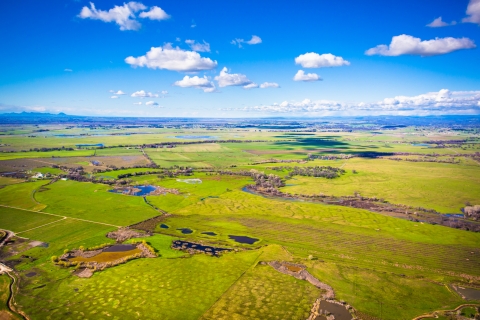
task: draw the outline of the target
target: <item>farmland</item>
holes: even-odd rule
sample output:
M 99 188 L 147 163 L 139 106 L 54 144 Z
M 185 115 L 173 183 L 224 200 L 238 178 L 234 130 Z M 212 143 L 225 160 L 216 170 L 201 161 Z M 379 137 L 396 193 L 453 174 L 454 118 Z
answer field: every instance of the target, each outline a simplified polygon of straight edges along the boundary
M 18 281 L 14 306 L 31 319 L 141 318 L 147 319 L 307 319 L 322 290 L 307 281 L 275 270 L 268 263 L 276 260 L 298 264 L 318 280 L 333 288 L 336 302 L 348 304 L 353 315 L 360 319 L 407 319 L 441 310 L 452 310 L 465 303 L 480 304 L 478 300 L 466 300 L 453 289 L 453 285 L 480 289 L 480 232 L 473 232 L 479 223 L 475 218 L 462 215 L 466 206 L 480 205 L 480 138 L 477 131 L 464 132 L 429 126 L 409 126 L 387 131 L 371 123 L 366 128 L 331 132 L 317 125 L 304 132 L 265 129 L 266 125 L 249 129 L 219 126 L 214 129 L 102 126 L 90 127 L 50 124 L 40 125 L 4 126 L 0 139 L 0 228 L 14 233 L 8 242 L 0 248 L 0 260 Z M 83 270 L 57 262 L 72 252 L 116 243 L 107 233 L 117 230 L 132 230 L 142 234 L 117 241 L 127 243 L 143 240 L 156 252 L 156 258 L 135 258 L 101 270 L 92 265 L 89 277 L 76 276 Z M 231 249 L 217 256 L 171 246 L 178 239 L 191 243 Z M 403 213 L 348 205 L 345 201 L 352 198 L 381 206 L 396 205 Z M 336 177 L 313 176 L 312 171 L 341 169 Z M 0 318 L 16 317 L 6 307 L 5 297 L 1 296 Z M 441 224 L 422 219 L 422 211 L 440 217 Z M 0 286 L 7 289 L 8 277 L 0 275 Z M 146 186 L 157 192 L 141 194 Z M 333 201 L 318 201 L 320 195 Z M 253 239 L 250 244 L 236 239 Z M 95 261 L 87 257 L 81 261 Z

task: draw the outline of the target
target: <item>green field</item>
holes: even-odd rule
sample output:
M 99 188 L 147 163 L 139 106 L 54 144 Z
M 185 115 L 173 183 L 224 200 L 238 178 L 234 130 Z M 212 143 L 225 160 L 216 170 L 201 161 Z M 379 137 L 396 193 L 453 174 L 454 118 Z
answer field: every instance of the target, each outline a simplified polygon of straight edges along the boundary
M 287 261 L 304 265 L 311 274 L 334 289 L 337 298 L 354 307 L 361 319 L 409 319 L 438 310 L 453 309 L 466 302 L 449 285 L 480 286 L 480 233 L 404 219 L 346 206 L 309 202 L 304 199 L 281 199 L 249 193 L 243 187 L 256 182 L 252 177 L 238 174 L 240 170 L 262 172 L 285 178 L 290 171 L 272 170 L 278 166 L 300 167 L 329 166 L 343 168 L 347 172 L 335 179 L 295 176 L 286 180 L 282 192 L 310 195 L 350 196 L 356 193 L 366 197 L 382 198 L 391 203 L 436 210 L 442 213 L 460 213 L 465 204 L 480 204 L 480 165 L 477 159 L 468 155 L 479 151 L 478 139 L 464 144 L 441 148 L 412 145 L 429 140 L 447 141 L 467 138 L 463 133 L 410 127 L 394 130 L 339 132 L 285 132 L 225 129 L 220 130 L 148 128 L 91 128 L 48 125 L 49 131 L 36 132 L 34 127 L 5 127 L 0 141 L 16 152 L 0 153 L 8 168 L 26 168 L 22 158 L 37 158 L 45 163 L 22 171 L 49 173 L 53 176 L 70 174 L 68 170 L 52 168 L 53 163 L 72 167 L 83 165 L 86 169 L 85 182 L 46 179 L 32 182 L 0 176 L 0 228 L 18 233 L 12 244 L 0 249 L 0 262 L 12 265 L 21 286 L 15 296 L 19 308 L 33 319 L 307 319 L 314 301 L 321 296 L 320 290 L 307 282 L 279 272 L 265 263 L 271 261 Z M 155 258 L 139 258 L 95 273 L 89 278 L 79 278 L 72 274 L 73 269 L 54 265 L 52 256 L 59 257 L 67 250 L 116 242 L 106 237 L 106 233 L 161 215 L 150 225 L 153 235 L 127 241 L 145 240 L 159 255 Z M 160 168 L 147 168 L 140 146 L 147 143 L 195 141 L 178 137 L 184 135 L 214 136 L 220 139 L 261 140 L 265 142 L 179 144 L 172 148 L 143 148 L 148 155 Z M 108 181 L 120 185 L 151 185 L 168 189 L 170 193 L 142 197 L 108 192 L 114 187 L 104 183 Z M 216 257 L 172 249 L 172 243 L 179 239 L 233 250 Z M 115 148 L 51 152 L 17 152 L 28 148 L 72 146 L 79 143 L 102 143 Z M 388 159 L 396 152 L 408 152 L 411 160 L 427 154 L 438 160 L 455 158 L 459 163 L 395 161 Z M 172 175 L 178 167 L 193 167 L 194 174 L 169 177 L 162 171 L 170 167 Z M 310 156 L 355 156 L 349 159 L 304 161 Z M 232 240 L 231 235 L 255 238 L 254 244 L 243 244 Z M 93 174 L 93 169 L 106 169 L 108 165 L 125 166 L 121 169 Z M 0 283 L 3 292 L 8 289 L 8 277 L 1 275 Z M 120 180 L 120 174 L 142 173 Z M 0 310 L 0 318 L 7 317 L 4 305 Z M 214 170 L 229 170 L 236 174 L 222 174 Z M 91 160 L 101 161 L 101 166 L 91 166 Z M 202 183 L 187 183 L 188 179 L 199 179 Z

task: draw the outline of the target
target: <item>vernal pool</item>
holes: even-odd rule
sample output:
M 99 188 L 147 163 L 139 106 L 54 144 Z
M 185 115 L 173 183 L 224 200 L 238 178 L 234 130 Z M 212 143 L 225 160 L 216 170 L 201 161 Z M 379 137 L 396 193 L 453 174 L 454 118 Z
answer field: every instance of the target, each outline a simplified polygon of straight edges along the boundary
M 244 236 L 228 235 L 228 237 L 236 242 L 244 244 L 253 244 L 258 241 L 260 240 L 256 238 L 247 237 L 249 236 Z
M 137 185 L 135 186 L 130 186 L 122 188 L 118 188 L 110 190 L 109 191 L 109 192 L 136 196 L 144 196 L 148 195 L 156 190 L 156 187 L 151 185 Z

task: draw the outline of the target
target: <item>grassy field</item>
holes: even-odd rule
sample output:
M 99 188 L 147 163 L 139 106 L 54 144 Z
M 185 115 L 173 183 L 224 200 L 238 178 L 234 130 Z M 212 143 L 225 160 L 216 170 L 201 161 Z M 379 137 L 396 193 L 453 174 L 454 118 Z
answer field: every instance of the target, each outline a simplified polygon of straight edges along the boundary
M 480 285 L 480 234 L 441 226 L 409 221 L 354 208 L 290 200 L 270 199 L 243 191 L 244 186 L 254 182 L 250 177 L 196 172 L 193 176 L 162 178 L 155 174 L 128 177 L 134 184 L 148 184 L 179 190 L 177 194 L 140 197 L 111 193 L 112 187 L 104 184 L 61 180 L 47 185 L 49 180 L 30 182 L 0 177 L 0 227 L 18 233 L 18 251 L 8 259 L 20 280 L 20 289 L 16 299 L 21 309 L 33 319 L 307 319 L 313 303 L 322 293 L 309 283 L 281 273 L 264 263 L 273 260 L 301 263 L 319 280 L 333 287 L 337 297 L 355 307 L 365 319 L 410 319 L 421 314 L 441 309 L 453 309 L 465 301 L 447 286 L 453 283 Z M 113 148 L 56 152 L 26 152 L 0 153 L 0 163 L 9 171 L 24 166 L 43 173 L 60 174 L 50 165 L 84 166 L 90 173 L 95 167 L 90 160 L 100 161 L 103 169 L 106 165 L 127 166 L 147 162 L 139 148 L 125 148 L 126 144 L 196 141 L 179 136 L 214 136 L 219 139 L 266 140 L 270 142 L 180 144 L 173 148 L 144 148 L 150 158 L 161 167 L 184 166 L 239 170 L 256 170 L 285 177 L 289 172 L 272 170 L 276 166 L 332 166 L 345 168 L 346 174 L 334 179 L 293 176 L 281 190 L 285 192 L 342 196 L 358 192 L 363 196 L 383 198 L 393 203 L 424 207 L 446 213 L 458 213 L 465 203 L 480 204 L 480 165 L 471 157 L 458 157 L 460 164 L 425 163 L 368 158 L 352 158 L 348 160 L 318 160 L 301 163 L 269 163 L 253 165 L 273 158 L 279 160 L 302 160 L 311 155 L 408 152 L 423 154 L 439 153 L 443 159 L 459 153 L 480 152 L 477 142 L 453 148 L 430 148 L 416 143 L 431 140 L 465 139 L 466 134 L 408 127 L 393 131 L 333 132 L 280 132 L 225 130 L 144 128 L 66 128 L 60 125 L 40 126 L 51 131 L 35 132 L 39 127 L 5 127 L 0 140 L 2 150 L 19 150 L 40 147 L 74 146 L 79 143 L 102 143 Z M 146 240 L 158 253 L 160 257 L 138 259 L 95 273 L 90 279 L 72 276 L 71 270 L 54 265 L 50 257 L 62 255 L 66 250 L 115 242 L 105 237 L 108 232 L 160 215 L 152 206 L 170 213 L 156 226 L 154 236 L 126 241 Z M 172 242 L 178 239 L 237 249 L 219 257 L 197 254 L 193 255 L 171 248 Z M 115 179 L 122 174 L 156 170 L 148 168 L 129 168 L 94 175 L 106 179 Z M 252 245 L 238 243 L 231 239 L 231 235 L 252 237 L 259 240 Z M 181 180 L 199 178 L 202 183 L 190 184 Z M 0 275 L 0 289 L 7 285 L 7 278 Z M 191 228 L 192 234 L 182 234 L 181 228 Z M 32 241 L 41 241 L 46 245 L 33 247 Z M 0 320 L 7 314 L 0 306 Z
M 125 195 L 108 192 L 112 187 L 101 184 L 81 183 L 73 181 L 59 181 L 43 189 L 44 191 L 35 193 L 38 201 L 46 205 L 44 211 L 69 217 L 77 218 L 112 224 L 119 226 L 126 226 L 149 218 L 158 215 L 159 213 L 146 204 L 142 197 L 129 196 Z
M 315 161 L 314 165 L 323 165 L 340 166 L 347 170 L 347 174 L 337 179 L 329 180 L 318 178 L 296 176 L 287 183 L 292 185 L 285 187 L 281 191 L 292 193 L 313 194 L 322 193 L 335 196 L 352 195 L 357 192 L 363 196 L 383 198 L 390 202 L 434 209 L 444 213 L 459 213 L 461 208 L 468 202 L 474 203 L 480 199 L 480 166 L 457 165 L 451 164 L 407 162 L 400 162 L 388 160 L 354 158 L 346 161 Z M 353 174 L 351 170 L 356 170 L 358 174 Z

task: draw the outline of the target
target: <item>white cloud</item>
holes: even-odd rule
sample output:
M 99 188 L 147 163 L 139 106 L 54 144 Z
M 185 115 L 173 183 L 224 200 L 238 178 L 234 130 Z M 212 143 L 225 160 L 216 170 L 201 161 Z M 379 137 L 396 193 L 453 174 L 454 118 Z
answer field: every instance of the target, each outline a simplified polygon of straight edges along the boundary
M 104 22 L 114 22 L 120 26 L 120 30 L 137 30 L 142 26 L 139 22 L 135 20 L 135 12 L 146 9 L 147 7 L 140 3 L 136 2 L 132 2 L 124 3 L 123 6 L 115 6 L 111 9 L 107 11 L 101 10 L 96 10 L 94 3 L 90 2 L 90 9 L 86 6 L 83 7 L 79 15 L 79 17 L 83 19 L 87 19 L 100 20 Z
M 393 37 L 390 45 L 379 45 L 366 51 L 365 54 L 368 55 L 396 56 L 405 55 L 410 55 L 431 56 L 445 54 L 458 50 L 475 48 L 476 46 L 473 41 L 468 38 L 454 38 L 450 37 L 444 38 L 438 38 L 431 40 L 425 40 L 423 41 L 419 38 L 412 37 L 412 36 L 403 34 L 398 36 Z
M 117 99 L 119 97 L 114 95 L 109 98 L 113 99 Z
M 258 84 L 251 82 L 253 83 L 251 83 L 242 87 L 245 89 L 251 89 L 258 88 L 259 86 Z
M 71 69 L 66 68 L 65 70 L 64 68 L 64 72 L 73 72 L 73 70 Z
M 168 91 L 164 90 L 163 91 L 162 89 L 161 94 L 164 95 L 168 94 Z
M 209 70 L 213 69 L 217 66 L 217 62 L 210 59 L 201 57 L 196 51 L 187 51 L 183 50 L 178 47 L 174 48 L 170 44 L 166 44 L 162 47 L 153 47 L 144 55 L 136 58 L 132 56 L 126 58 L 125 62 L 135 67 L 145 67 L 153 69 L 162 69 L 186 72 L 192 72 L 204 70 Z
M 135 102 L 132 104 L 137 105 L 142 105 L 142 102 Z
M 346 66 L 350 65 L 350 62 L 343 59 L 343 58 L 329 53 L 320 55 L 314 52 L 310 52 L 299 56 L 295 58 L 295 63 L 300 65 L 304 68 L 312 68 L 333 67 L 337 67 L 346 65 Z
M 255 35 L 252 35 L 252 37 L 250 40 L 246 41 L 247 40 L 236 38 L 229 43 L 240 46 L 238 47 L 241 48 L 242 48 L 242 43 L 247 43 L 245 44 L 253 45 L 262 43 L 262 39 L 259 37 Z
M 117 92 L 111 91 L 116 95 L 125 95 L 126 93 L 121 90 L 118 90 Z
M 211 82 L 205 75 L 203 78 L 196 76 L 191 77 L 187 76 L 186 76 L 181 80 L 177 81 L 173 84 L 176 86 L 185 88 L 190 87 L 201 89 L 205 92 L 210 93 L 208 92 L 213 92 L 217 89 L 216 88 L 213 82 Z
M 234 86 L 247 86 L 253 83 L 252 81 L 248 79 L 245 75 L 241 74 L 232 74 L 228 73 L 228 70 L 225 66 L 221 71 L 219 75 L 214 78 L 218 83 L 219 87 Z
M 426 26 L 434 28 L 439 27 L 443 27 L 453 25 L 457 24 L 456 23 L 455 21 L 452 21 L 452 23 L 448 23 L 442 20 L 442 18 L 441 16 L 435 19 L 430 23 L 426 25 Z
M 253 45 L 262 43 L 262 39 L 259 37 L 255 35 L 252 35 L 252 36 L 251 40 L 244 42 L 250 45 Z
M 144 18 L 148 18 L 151 20 L 165 20 L 170 18 L 170 14 L 169 16 L 164 10 L 157 6 L 152 6 L 149 11 L 145 11 L 140 13 L 139 17 Z
M 386 114 L 395 115 L 431 115 L 454 114 L 480 114 L 480 91 L 450 91 L 447 89 L 443 89 L 436 92 L 431 92 L 415 96 L 397 96 L 393 98 L 389 98 L 373 103 L 347 103 L 335 101 L 324 100 L 312 101 L 308 99 L 298 102 L 285 101 L 281 103 L 242 108 L 236 110 L 270 113 L 297 113 L 321 115 L 382 115 Z
M 131 93 L 131 97 L 145 98 L 147 97 L 154 98 L 158 97 L 158 94 L 154 94 L 150 92 L 147 92 L 143 90 L 139 90 L 141 91 L 137 91 L 132 94 Z
M 78 16 L 83 19 L 88 19 L 99 20 L 105 22 L 114 22 L 120 26 L 120 30 L 137 30 L 141 28 L 141 25 L 137 20 L 136 12 L 148 9 L 148 7 L 139 2 L 131 1 L 120 6 L 115 6 L 107 11 L 103 10 L 97 10 L 93 2 L 90 2 L 90 7 L 84 6 Z M 139 14 L 139 18 L 148 18 L 152 20 L 164 20 L 171 17 L 163 10 L 160 7 L 152 6 L 149 11 L 144 11 Z
M 307 82 L 320 81 L 322 80 L 316 73 L 312 73 L 304 74 L 306 73 L 302 70 L 298 70 L 298 71 L 293 78 L 294 81 L 302 81 Z
M 277 88 L 281 87 L 277 84 L 279 83 L 268 82 L 264 82 L 264 83 L 260 85 L 261 90 L 262 89 L 269 88 Z
M 204 41 L 203 40 L 203 44 L 195 41 L 196 40 L 186 40 L 185 43 L 187 43 L 193 51 L 202 52 L 210 52 L 210 44 Z
M 468 16 L 461 21 L 463 22 L 474 23 L 480 25 L 480 0 L 470 0 L 466 12 Z
M 195 28 L 197 26 L 194 20 L 192 18 L 191 27 L 191 28 Z
M 158 106 L 159 104 L 157 102 L 153 101 L 149 101 L 144 104 L 147 106 Z

